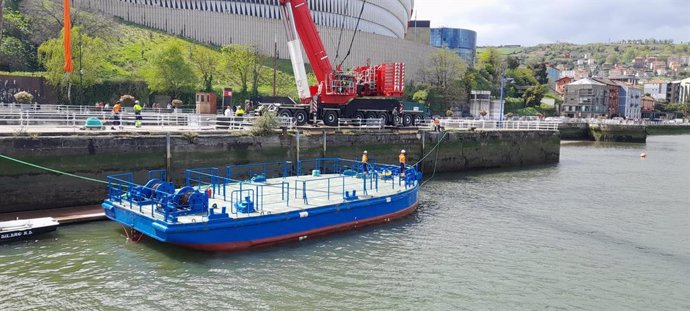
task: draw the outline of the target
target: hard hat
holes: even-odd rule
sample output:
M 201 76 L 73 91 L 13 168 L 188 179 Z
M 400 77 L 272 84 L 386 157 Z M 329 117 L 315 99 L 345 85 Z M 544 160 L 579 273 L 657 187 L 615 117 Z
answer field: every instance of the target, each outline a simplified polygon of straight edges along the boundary
M 401 153 L 405 153 L 405 150 L 401 150 Z
M 135 104 L 140 104 L 139 100 L 135 100 Z
M 368 154 L 367 153 L 366 149 L 365 151 L 363 151 L 364 154 Z

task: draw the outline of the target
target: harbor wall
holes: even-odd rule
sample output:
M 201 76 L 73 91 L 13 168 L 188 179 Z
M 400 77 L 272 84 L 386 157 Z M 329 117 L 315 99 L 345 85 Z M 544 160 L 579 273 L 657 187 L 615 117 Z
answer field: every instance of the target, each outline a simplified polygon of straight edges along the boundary
M 647 131 L 648 135 L 675 135 L 690 134 L 690 125 L 686 124 L 687 125 L 653 125 L 647 126 Z
M 408 163 L 415 163 L 443 139 L 436 152 L 432 153 L 421 164 L 426 173 L 433 170 L 435 161 L 437 173 L 466 171 L 487 168 L 508 168 L 559 162 L 560 139 L 557 131 L 503 131 L 451 132 L 447 134 L 424 132 L 337 133 L 318 130 L 299 134 L 290 133 L 265 137 L 245 136 L 233 136 L 226 133 L 175 133 L 170 136 L 171 159 L 170 164 L 171 176 L 178 186 L 184 179 L 184 169 L 198 167 L 223 167 L 228 164 L 241 164 L 261 162 L 297 161 L 297 140 L 299 140 L 299 158 L 336 157 L 358 160 L 363 150 L 368 150 L 370 160 L 382 163 L 396 163 L 400 149 L 407 149 Z M 0 154 L 38 165 L 98 180 L 105 180 L 108 175 L 132 172 L 138 181 L 146 182 L 148 170 L 166 168 L 167 139 L 164 133 L 120 133 L 116 134 L 84 133 L 72 135 L 66 133 L 62 135 L 40 136 L 0 136 Z M 107 196 L 105 184 L 42 170 L 0 158 L 0 213 L 98 204 Z
M 590 124 L 589 127 L 590 136 L 594 138 L 595 141 L 608 142 L 620 142 L 641 143 L 645 143 L 647 135 L 646 128 L 647 127 L 635 125 L 620 125 L 598 124 Z
M 616 124 L 600 124 L 578 123 L 560 123 L 559 128 L 560 136 L 562 140 L 583 140 L 590 141 L 613 142 L 624 142 L 645 143 L 647 134 L 645 126 Z

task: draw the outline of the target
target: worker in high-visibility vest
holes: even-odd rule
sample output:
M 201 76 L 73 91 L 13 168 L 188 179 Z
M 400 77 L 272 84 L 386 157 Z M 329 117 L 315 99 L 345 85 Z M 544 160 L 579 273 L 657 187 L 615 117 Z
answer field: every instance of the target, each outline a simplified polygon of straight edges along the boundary
M 364 150 L 362 156 L 362 160 L 361 160 L 363 168 L 363 170 L 365 173 L 368 172 L 368 167 L 369 163 L 368 154 L 366 150 Z
M 120 118 L 121 106 L 122 106 L 120 101 L 116 101 L 118 102 L 114 105 L 112 112 L 112 124 L 111 128 L 112 130 L 116 130 L 115 126 L 117 125 L 117 126 L 121 127 Z
M 399 154 L 400 170 L 401 176 L 404 176 L 404 172 L 406 163 L 406 153 L 404 149 L 402 149 L 400 155 Z
M 238 116 L 243 116 L 245 113 L 245 111 L 241 106 L 237 106 L 237 110 L 235 111 L 235 115 Z
M 142 123 L 142 118 L 141 113 L 143 108 L 138 100 L 136 100 L 134 105 L 133 108 L 135 115 L 135 125 L 137 128 L 141 127 Z

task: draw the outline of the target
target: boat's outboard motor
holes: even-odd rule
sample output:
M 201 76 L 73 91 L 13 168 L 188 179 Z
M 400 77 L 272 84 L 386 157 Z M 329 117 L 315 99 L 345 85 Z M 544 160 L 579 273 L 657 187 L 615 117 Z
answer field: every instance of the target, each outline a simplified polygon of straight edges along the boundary
M 208 198 L 207 194 L 198 191 L 191 187 L 187 186 L 179 189 L 168 203 L 168 210 L 176 215 L 195 214 L 204 212 L 208 210 Z
M 163 194 L 170 194 L 174 193 L 174 186 L 172 183 L 163 181 L 159 179 L 152 179 L 144 186 L 140 186 L 136 187 L 131 191 L 132 199 L 137 202 L 142 203 L 149 202 L 158 202 L 166 196 Z

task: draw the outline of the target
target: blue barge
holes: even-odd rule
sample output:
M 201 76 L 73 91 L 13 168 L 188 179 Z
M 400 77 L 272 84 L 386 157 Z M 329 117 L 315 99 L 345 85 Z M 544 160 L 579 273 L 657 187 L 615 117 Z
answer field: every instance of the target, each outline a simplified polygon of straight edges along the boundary
M 156 240 L 205 251 L 230 251 L 293 241 L 393 220 L 411 214 L 418 206 L 418 191 L 421 174 L 415 167 L 407 166 L 402 173 L 399 166 L 380 164 L 364 164 L 360 162 L 336 158 L 319 158 L 293 162 L 262 163 L 225 166 L 223 177 L 220 168 L 186 169 L 184 186 L 176 189 L 174 185 L 166 180 L 166 171 L 149 171 L 149 181 L 144 185 L 135 183 L 133 173 L 108 176 L 108 196 L 102 205 L 108 218 Z

